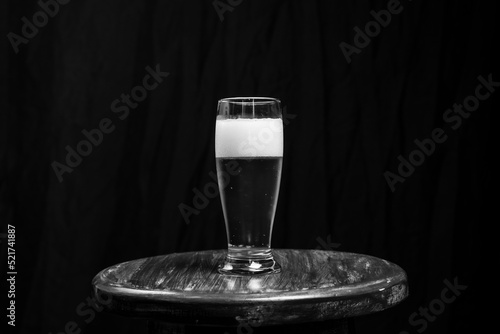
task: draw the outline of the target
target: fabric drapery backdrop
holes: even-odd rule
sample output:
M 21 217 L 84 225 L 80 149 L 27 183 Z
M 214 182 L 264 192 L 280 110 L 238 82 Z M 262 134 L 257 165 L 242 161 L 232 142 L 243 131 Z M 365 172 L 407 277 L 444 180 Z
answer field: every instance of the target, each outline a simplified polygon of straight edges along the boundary
M 485 98 L 472 100 L 481 81 L 500 81 L 492 66 L 496 10 L 490 3 L 403 0 L 384 28 L 371 24 L 369 41 L 358 36 L 356 26 L 361 30 L 392 1 L 232 1 L 129 1 L 72 1 L 58 6 L 33 36 L 17 43 L 8 38 L 9 31 L 23 37 L 24 16 L 30 23 L 42 6 L 35 1 L 3 1 L 2 6 L 2 78 L 6 94 L 2 102 L 1 201 L 2 234 L 10 223 L 16 227 L 16 329 L 23 333 L 60 333 L 71 321 L 84 333 L 138 333 L 145 329 L 143 322 L 89 310 L 92 276 L 109 265 L 138 258 L 176 252 L 226 248 L 226 236 L 219 196 L 208 199 L 208 204 L 196 197 L 195 188 L 203 193 L 215 170 L 214 133 L 217 99 L 233 96 L 269 96 L 281 99 L 286 108 L 284 166 L 272 242 L 274 248 L 327 249 L 370 254 L 399 264 L 409 275 L 410 297 L 401 306 L 357 320 L 358 333 L 390 333 L 409 332 L 448 333 L 478 325 L 475 317 L 483 287 L 475 263 L 481 257 L 486 210 L 493 204 L 489 195 L 491 136 L 491 115 L 498 88 L 492 84 L 478 90 Z M 397 176 L 401 159 L 411 159 L 419 166 L 400 168 L 403 176 Z M 446 113 L 465 100 L 472 111 Z M 350 64 L 341 48 L 342 41 L 358 49 L 348 49 Z M 182 203 L 197 210 L 183 216 L 179 208 Z M 81 150 L 86 156 L 67 158 L 68 150 Z M 428 154 L 415 152 L 420 149 L 415 140 L 427 143 Z M 440 144 L 427 141 L 441 127 Z M 6 269 L 7 248 L 2 242 L 2 269 Z M 91 136 L 94 145 L 78 144 Z M 449 284 L 462 287 L 454 292 Z M 220 3 L 231 7 L 225 12 Z

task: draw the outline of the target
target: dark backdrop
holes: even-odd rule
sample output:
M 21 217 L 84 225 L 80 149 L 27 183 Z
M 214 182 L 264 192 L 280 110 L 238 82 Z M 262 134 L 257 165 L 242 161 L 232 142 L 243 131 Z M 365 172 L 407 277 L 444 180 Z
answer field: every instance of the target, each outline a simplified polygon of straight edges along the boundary
M 59 5 L 59 10 L 43 24 L 43 16 L 38 17 L 41 28 L 25 43 L 12 43 L 8 32 L 22 36 L 25 16 L 30 22 L 41 7 L 34 1 L 9 0 L 1 3 L 2 45 L 2 124 L 1 177 L 0 181 L 2 234 L 10 223 L 16 226 L 17 283 L 16 287 L 17 327 L 22 333 L 63 333 L 65 324 L 74 320 L 84 333 L 139 333 L 143 328 L 142 322 L 99 313 L 95 319 L 79 315 L 76 308 L 91 295 L 91 278 L 103 268 L 127 260 L 174 252 L 226 248 L 225 230 L 218 196 L 186 222 L 179 210 L 180 203 L 193 206 L 194 188 L 203 190 L 214 170 L 214 127 L 217 99 L 232 96 L 271 96 L 281 99 L 286 110 L 284 170 L 273 236 L 273 248 L 319 248 L 364 253 L 388 259 L 405 269 L 409 277 L 411 297 L 396 308 L 358 320 L 358 333 L 415 333 L 423 327 L 410 324 L 409 316 L 439 299 L 447 281 L 468 286 L 458 298 L 427 324 L 426 333 L 453 333 L 483 323 L 472 315 L 481 310 L 480 299 L 484 286 L 476 260 L 482 257 L 487 210 L 493 203 L 489 190 L 493 126 L 491 117 L 496 91 L 459 124 L 442 120 L 446 110 L 474 95 L 479 75 L 500 82 L 500 75 L 493 71 L 492 45 L 497 43 L 494 21 L 499 14 L 489 2 L 423 1 L 400 0 L 400 11 L 347 62 L 340 45 L 343 41 L 355 46 L 355 26 L 363 30 L 373 18 L 369 11 L 386 9 L 389 1 L 234 1 L 231 9 L 219 16 L 213 1 L 74 1 Z M 446 142 L 437 144 L 433 153 L 392 191 L 383 173 L 398 173 L 399 155 L 406 159 L 418 148 L 414 141 L 429 138 L 436 127 L 445 129 Z M 54 162 L 66 164 L 67 145 L 73 149 L 86 138 L 82 131 L 98 128 L 103 119 L 112 129 L 72 171 L 63 173 L 61 183 L 54 170 Z M 124 102 L 112 102 L 132 92 L 139 94 L 148 67 L 170 73 L 157 78 L 161 81 L 136 106 L 131 100 L 128 115 Z M 6 272 L 6 244 L 2 243 L 2 271 Z

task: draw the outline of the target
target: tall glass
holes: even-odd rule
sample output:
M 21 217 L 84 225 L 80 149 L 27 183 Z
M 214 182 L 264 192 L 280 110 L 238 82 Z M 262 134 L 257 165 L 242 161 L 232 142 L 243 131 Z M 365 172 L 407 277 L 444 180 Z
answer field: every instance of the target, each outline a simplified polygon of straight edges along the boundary
M 281 267 L 273 258 L 271 246 L 271 237 L 280 184 L 283 154 L 283 126 L 280 101 L 274 98 L 252 97 L 242 97 L 238 98 L 226 98 L 219 101 L 215 135 L 215 148 L 218 181 L 228 241 L 228 252 L 225 261 L 219 268 L 219 273 L 234 275 L 248 275 L 279 272 Z

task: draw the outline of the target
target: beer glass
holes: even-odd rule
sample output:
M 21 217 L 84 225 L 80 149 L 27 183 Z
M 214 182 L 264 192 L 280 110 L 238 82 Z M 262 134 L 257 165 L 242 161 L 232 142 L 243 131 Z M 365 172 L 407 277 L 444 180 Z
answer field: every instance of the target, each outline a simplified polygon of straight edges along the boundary
M 228 251 L 225 261 L 219 268 L 219 273 L 233 275 L 250 275 L 279 272 L 281 267 L 273 258 L 271 246 L 271 237 L 279 190 L 281 176 L 283 153 L 283 124 L 279 100 L 273 98 L 253 97 L 241 97 L 237 98 L 227 98 L 219 100 L 215 134 L 215 150 L 219 189 L 225 222 L 228 244 Z

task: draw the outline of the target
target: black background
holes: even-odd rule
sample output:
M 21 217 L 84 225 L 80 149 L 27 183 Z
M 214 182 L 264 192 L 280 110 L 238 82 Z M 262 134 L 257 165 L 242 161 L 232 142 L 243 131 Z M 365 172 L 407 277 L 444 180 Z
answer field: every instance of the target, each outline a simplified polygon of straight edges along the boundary
M 477 260 L 483 257 L 488 211 L 494 204 L 490 189 L 493 122 L 491 118 L 496 91 L 455 130 L 442 120 L 445 111 L 474 93 L 480 75 L 500 82 L 500 75 L 493 71 L 492 46 L 498 42 L 494 2 L 401 0 L 402 9 L 348 64 L 339 45 L 342 41 L 354 45 L 355 29 L 373 20 L 369 11 L 387 9 L 387 1 L 243 1 L 219 17 L 212 1 L 70 1 L 15 53 L 7 33 L 22 34 L 23 16 L 31 20 L 40 7 L 35 1 L 8 0 L 0 4 L 2 32 L 2 105 L 0 208 L 3 234 L 10 223 L 16 226 L 16 330 L 22 333 L 60 333 L 69 321 L 75 321 L 84 333 L 139 333 L 145 328 L 143 322 L 100 313 L 89 323 L 75 309 L 90 296 L 92 276 L 108 266 L 132 259 L 174 252 L 226 248 L 225 232 L 219 197 L 215 198 L 186 224 L 177 207 L 182 203 L 193 206 L 193 187 L 202 190 L 214 169 L 214 129 L 217 99 L 232 96 L 271 96 L 281 99 L 286 110 L 284 168 L 273 236 L 273 248 L 323 248 L 325 243 L 339 243 L 337 250 L 370 254 L 399 264 L 408 273 L 411 295 L 404 303 L 387 311 L 357 320 L 357 333 L 416 333 L 422 327 L 409 324 L 409 316 L 439 297 L 445 287 L 444 280 L 457 281 L 468 288 L 426 327 L 425 333 L 454 333 L 483 324 L 475 315 L 480 311 L 484 285 Z M 435 128 L 443 128 L 448 138 L 402 183 L 397 183 L 393 193 L 383 175 L 387 171 L 397 173 L 400 154 L 407 159 L 417 147 L 413 140 L 429 138 Z M 103 118 L 109 118 L 115 127 L 60 183 L 51 165 L 55 161 L 65 163 L 67 144 L 73 148 L 85 138 L 81 131 L 95 129 Z M 149 66 L 170 74 L 122 121 L 111 109 L 112 102 L 141 84 Z M 7 272 L 5 238 L 2 244 L 2 272 Z

